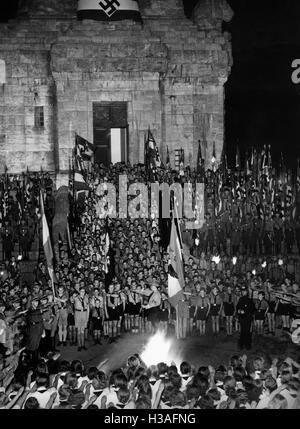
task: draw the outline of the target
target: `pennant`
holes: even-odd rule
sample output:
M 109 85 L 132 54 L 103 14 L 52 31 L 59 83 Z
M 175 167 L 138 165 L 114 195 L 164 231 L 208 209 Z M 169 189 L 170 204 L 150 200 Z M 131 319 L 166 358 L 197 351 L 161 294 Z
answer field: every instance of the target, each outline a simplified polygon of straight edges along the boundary
M 128 19 L 134 21 L 141 22 L 142 20 L 139 8 L 138 0 L 78 0 L 77 15 L 78 20 L 88 19 L 92 20 L 105 21 L 116 21 Z

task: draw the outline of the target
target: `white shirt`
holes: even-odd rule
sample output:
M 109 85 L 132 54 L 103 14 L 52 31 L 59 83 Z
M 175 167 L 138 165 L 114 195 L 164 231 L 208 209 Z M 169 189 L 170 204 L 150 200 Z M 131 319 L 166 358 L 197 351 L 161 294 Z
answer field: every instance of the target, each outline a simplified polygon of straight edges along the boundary
M 191 380 L 192 380 L 193 376 L 189 376 L 187 379 L 183 378 L 183 375 L 182 377 L 182 384 L 180 390 L 182 392 L 184 392 L 185 391 L 187 386 Z
M 263 409 L 267 408 L 268 405 L 270 400 L 270 393 L 267 391 L 264 391 L 260 397 L 260 400 L 257 405 L 256 408 L 259 409 Z
M 48 389 L 41 387 L 39 388 L 38 388 L 36 392 L 32 393 L 29 394 L 26 398 L 26 402 L 28 398 L 32 397 L 36 398 L 41 408 L 45 408 L 51 396 L 54 392 L 56 392 L 58 391 L 54 388 L 53 387 Z
M 152 394 L 151 405 L 153 406 L 156 396 L 157 392 L 162 381 L 163 380 L 159 379 L 152 385 L 150 382 L 151 391 L 152 389 Z
M 115 407 L 119 402 L 116 391 L 112 388 L 105 388 L 101 394 L 96 400 L 96 401 L 93 403 L 99 407 L 100 410 L 101 406 L 101 401 L 104 396 L 108 397 L 107 398 L 106 402 L 106 406 L 108 406 L 111 402 Z

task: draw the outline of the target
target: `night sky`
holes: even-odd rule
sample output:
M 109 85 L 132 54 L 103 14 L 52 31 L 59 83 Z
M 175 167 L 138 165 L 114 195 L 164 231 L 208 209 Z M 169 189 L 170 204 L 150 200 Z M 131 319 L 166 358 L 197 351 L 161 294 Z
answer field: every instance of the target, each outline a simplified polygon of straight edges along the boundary
M 278 160 L 282 151 L 288 167 L 295 167 L 297 156 L 300 157 L 300 84 L 296 85 L 291 80 L 292 69 L 291 64 L 293 60 L 300 57 L 300 0 L 227 0 L 236 14 L 230 24 L 224 24 L 224 29 L 232 34 L 233 56 L 234 63 L 231 74 L 225 88 L 226 93 L 225 118 L 225 146 L 228 156 L 229 164 L 233 163 L 237 144 L 239 145 L 242 158 L 246 150 L 250 152 L 252 145 L 258 149 L 262 148 L 264 144 L 271 145 L 274 162 Z M 1 0 L 0 5 L 0 20 L 4 21 L 15 16 L 18 0 Z M 198 0 L 184 0 L 186 13 L 188 17 Z

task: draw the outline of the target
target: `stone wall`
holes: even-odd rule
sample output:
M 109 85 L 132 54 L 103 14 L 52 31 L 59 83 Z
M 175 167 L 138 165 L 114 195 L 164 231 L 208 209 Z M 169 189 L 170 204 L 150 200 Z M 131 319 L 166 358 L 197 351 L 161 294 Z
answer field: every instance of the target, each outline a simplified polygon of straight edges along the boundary
M 92 21 L 77 22 L 72 15 L 59 18 L 55 12 L 45 20 L 41 18 L 42 7 L 37 8 L 39 15 L 35 17 L 33 12 L 25 18 L 0 26 L 0 58 L 6 62 L 6 83 L 0 86 L 0 169 L 6 164 L 9 171 L 36 170 L 40 168 L 64 172 L 68 169 L 76 132 L 93 142 L 93 127 L 92 108 L 93 102 L 126 101 L 128 105 L 129 147 L 130 162 L 144 162 L 144 134 L 150 126 L 165 160 L 167 145 L 173 162 L 176 149 L 184 148 L 186 164 L 195 165 L 198 151 L 198 140 L 202 140 L 202 152 L 209 167 L 214 141 L 218 160 L 221 156 L 224 134 L 224 85 L 230 72 L 231 62 L 231 48 L 229 36 L 221 31 L 221 21 L 230 19 L 230 13 L 224 0 L 213 1 L 201 0 L 194 14 L 194 22 L 185 18 L 181 0 L 141 0 L 142 24 L 127 21 L 107 23 Z M 34 129 L 34 105 L 45 105 L 45 126 L 43 130 Z

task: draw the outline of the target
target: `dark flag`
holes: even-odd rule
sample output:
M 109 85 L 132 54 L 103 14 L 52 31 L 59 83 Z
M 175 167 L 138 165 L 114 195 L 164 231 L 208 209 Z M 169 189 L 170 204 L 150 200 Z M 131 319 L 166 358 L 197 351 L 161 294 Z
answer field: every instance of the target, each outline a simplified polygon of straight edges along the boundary
M 75 146 L 76 154 L 79 157 L 84 161 L 91 161 L 94 151 L 94 145 L 87 141 L 87 140 L 76 134 L 75 142 Z
M 179 166 L 179 174 L 180 176 L 184 176 L 184 151 L 181 147 L 180 151 Z
M 170 158 L 168 146 L 167 145 L 167 150 L 166 165 L 167 169 L 171 168 L 170 167 Z
M 268 145 L 268 164 L 269 172 L 271 172 L 272 168 L 272 160 L 271 149 L 271 145 Z
M 154 167 L 158 168 L 162 166 L 162 162 L 160 156 L 156 142 L 149 128 L 148 131 L 147 145 L 149 153 L 150 163 L 150 165 L 153 169 Z
M 141 16 L 139 8 L 138 0 L 78 0 L 77 15 L 78 20 L 88 19 L 102 21 L 116 21 L 128 19 L 134 21 L 141 22 Z
M 197 164 L 197 174 L 202 178 L 200 179 L 204 178 L 205 172 L 204 164 L 204 160 L 202 157 L 201 143 L 199 139 L 198 143 L 198 147 Z
M 80 166 L 81 165 L 78 165 L 76 157 L 75 156 L 74 175 L 74 184 L 73 182 L 75 197 L 76 195 L 76 199 L 78 199 L 79 194 L 83 193 L 83 194 L 87 195 L 90 189 L 84 178 L 84 175 Z
M 149 180 L 156 180 L 157 176 L 157 168 L 161 168 L 162 164 L 157 145 L 155 140 L 149 128 L 148 131 L 147 139 L 145 142 L 145 148 L 146 168 L 147 172 L 148 170 Z

